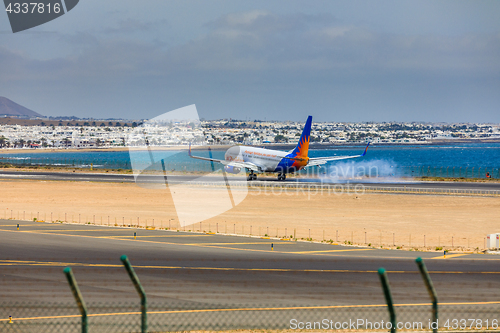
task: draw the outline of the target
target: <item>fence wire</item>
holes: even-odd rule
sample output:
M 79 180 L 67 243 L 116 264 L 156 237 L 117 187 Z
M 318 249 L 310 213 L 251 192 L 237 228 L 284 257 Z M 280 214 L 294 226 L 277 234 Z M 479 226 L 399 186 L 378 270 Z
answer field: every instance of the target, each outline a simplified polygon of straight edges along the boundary
M 268 305 L 240 305 L 236 307 L 225 304 L 171 304 L 167 302 L 158 302 L 150 304 L 148 312 L 148 332 L 247 330 L 288 330 L 303 329 L 349 331 L 386 331 L 390 322 L 386 306 L 361 305 L 356 307 L 340 308 L 331 306 L 288 307 Z M 399 331 L 431 331 L 435 325 L 442 331 L 498 331 L 500 316 L 499 304 L 466 306 L 454 305 L 441 305 L 437 325 L 432 320 L 430 305 L 420 306 L 405 305 L 396 307 L 396 324 Z M 81 332 L 81 320 L 75 303 L 15 303 L 0 305 L 0 331 L 5 332 Z M 136 303 L 97 303 L 88 305 L 89 311 L 88 320 L 90 332 L 140 332 L 140 311 Z M 5 318 L 13 314 L 11 322 Z
M 267 260 L 263 266 L 270 268 L 248 269 L 263 262 L 257 259 L 244 260 L 160 259 L 151 258 L 134 268 L 148 296 L 148 332 L 250 330 L 287 330 L 304 329 L 346 331 L 387 331 L 389 315 L 377 274 L 368 269 L 369 260 L 359 262 L 359 269 L 347 272 L 341 270 L 356 263 L 348 259 L 304 261 Z M 97 264 L 75 264 L 83 259 L 58 257 L 40 262 L 27 262 L 23 265 L 2 266 L 0 282 L 0 332 L 81 332 L 80 313 L 62 273 L 64 265 L 73 262 L 73 270 L 88 308 L 89 332 L 141 332 L 140 300 L 124 269 L 115 258 L 101 258 Z M 500 318 L 500 274 L 446 273 L 432 265 L 429 270 L 439 297 L 439 330 L 474 331 L 497 330 Z M 388 271 L 400 331 L 430 331 L 432 314 L 430 300 L 417 268 L 410 262 L 397 269 Z M 308 265 L 325 269 L 296 270 L 279 268 L 295 265 Z M 222 267 L 234 267 L 227 270 Z

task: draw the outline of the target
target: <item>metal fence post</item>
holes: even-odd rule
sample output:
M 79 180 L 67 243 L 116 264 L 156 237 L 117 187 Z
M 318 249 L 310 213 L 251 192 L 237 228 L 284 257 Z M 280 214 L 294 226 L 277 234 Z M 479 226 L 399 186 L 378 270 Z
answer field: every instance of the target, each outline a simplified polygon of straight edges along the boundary
M 82 330 L 82 333 L 88 333 L 87 307 L 83 299 L 74 276 L 70 267 L 66 267 L 63 271 L 67 279 L 75 299 L 80 311 L 82 318 L 81 326 Z
M 120 259 L 123 263 L 127 272 L 133 283 L 141 299 L 141 333 L 147 333 L 147 299 L 146 294 L 139 280 L 126 255 L 121 255 Z
M 385 297 L 387 303 L 390 316 L 391 326 L 391 333 L 392 333 L 396 332 L 396 314 L 394 308 L 392 297 L 386 272 L 387 271 L 383 268 L 379 268 L 378 272 L 384 293 Z
M 433 328 L 433 332 L 438 332 L 438 303 L 437 294 L 433 285 L 432 281 L 428 272 L 425 264 L 420 257 L 415 260 L 418 266 L 421 274 L 424 281 L 429 294 L 432 300 L 432 316 Z

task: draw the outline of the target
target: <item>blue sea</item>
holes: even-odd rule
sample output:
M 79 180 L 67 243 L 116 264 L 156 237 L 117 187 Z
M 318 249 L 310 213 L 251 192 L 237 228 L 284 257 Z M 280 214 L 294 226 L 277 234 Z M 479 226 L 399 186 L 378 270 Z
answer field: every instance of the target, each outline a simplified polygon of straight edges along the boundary
M 371 145 L 365 158 L 333 162 L 329 163 L 325 171 L 333 168 L 369 168 L 376 165 L 381 175 L 430 176 L 484 177 L 488 171 L 494 178 L 500 178 L 500 143 L 468 143 L 466 144 L 427 145 Z M 129 151 L 59 152 L 40 152 L 34 153 L 4 154 L 0 153 L 0 161 L 20 165 L 66 165 L 89 169 L 91 165 L 95 168 L 120 169 L 145 168 L 150 164 L 151 158 L 155 161 L 164 160 L 166 169 L 171 170 L 202 171 L 211 171 L 211 163 L 188 158 L 187 149 L 182 151 L 153 151 L 151 156 L 147 151 L 134 152 L 132 164 Z M 321 149 L 312 149 L 309 153 L 309 157 L 356 155 L 363 153 L 364 146 L 356 146 L 342 147 L 334 146 Z M 197 155 L 209 157 L 210 153 L 215 158 L 223 159 L 225 150 L 195 150 Z

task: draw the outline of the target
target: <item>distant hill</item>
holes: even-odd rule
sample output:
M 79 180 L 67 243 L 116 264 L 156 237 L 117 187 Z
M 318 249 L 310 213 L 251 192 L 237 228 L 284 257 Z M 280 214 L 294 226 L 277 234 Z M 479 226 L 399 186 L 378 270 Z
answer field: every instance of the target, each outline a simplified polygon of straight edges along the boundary
M 139 121 L 134 122 L 129 120 L 123 120 L 119 121 L 115 120 L 111 121 L 107 120 L 65 120 L 43 119 L 26 119 L 10 117 L 0 117 L 0 125 L 10 125 L 33 126 L 71 126 L 84 127 L 88 126 L 111 127 L 134 127 L 143 122 Z
M 12 101 L 7 98 L 0 96 L 0 117 L 4 117 L 27 118 L 34 118 L 38 117 L 43 118 L 45 117 L 38 113 L 24 107 Z

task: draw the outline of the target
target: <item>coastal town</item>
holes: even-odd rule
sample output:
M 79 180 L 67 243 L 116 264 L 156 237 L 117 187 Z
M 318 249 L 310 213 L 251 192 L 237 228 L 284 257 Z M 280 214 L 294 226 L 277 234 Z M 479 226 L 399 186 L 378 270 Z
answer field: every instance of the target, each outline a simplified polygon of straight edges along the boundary
M 278 145 L 295 144 L 302 133 L 304 122 L 224 119 L 214 120 L 158 120 L 158 118 L 133 120 L 123 119 L 98 119 L 70 117 L 47 117 L 18 104 L 7 98 L 0 96 L 0 149 L 68 149 L 155 146 L 202 145 Z M 429 144 L 447 142 L 461 142 L 500 141 L 500 124 L 465 123 L 385 122 L 323 122 L 313 121 L 310 142 L 314 145 L 347 145 L 364 144 L 368 142 L 379 144 Z
M 302 122 L 256 121 L 245 121 L 228 119 L 218 120 L 206 120 L 196 124 L 169 123 L 165 124 L 150 123 L 146 121 L 109 120 L 55 121 L 48 119 L 37 125 L 4 124 L 0 126 L 0 148 L 24 148 L 28 149 L 53 148 L 100 148 L 144 145 L 145 141 L 136 138 L 142 133 L 147 133 L 147 144 L 153 146 L 186 145 L 192 142 L 199 145 L 231 145 L 235 144 L 254 145 L 265 145 L 295 143 L 300 135 L 303 126 Z M 500 141 L 500 124 L 449 124 L 382 122 L 354 123 L 332 122 L 313 122 L 311 137 L 311 143 L 334 145 L 357 144 L 368 142 L 382 144 L 431 144 L 438 141 Z

